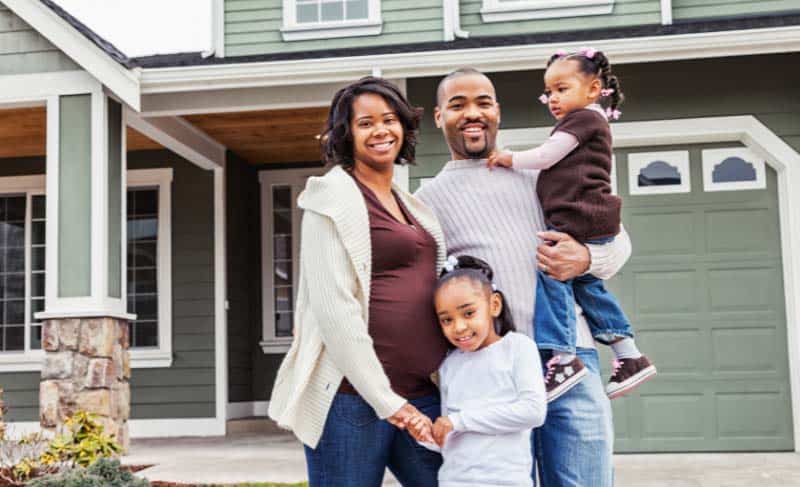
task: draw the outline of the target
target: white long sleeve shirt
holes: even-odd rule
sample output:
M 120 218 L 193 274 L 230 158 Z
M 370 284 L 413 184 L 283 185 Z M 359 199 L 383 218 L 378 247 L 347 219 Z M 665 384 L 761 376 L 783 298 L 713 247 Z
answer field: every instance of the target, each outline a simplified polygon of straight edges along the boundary
M 444 487 L 498 487 L 502 486 L 525 487 L 531 486 L 532 461 L 530 443 L 531 430 L 543 424 L 546 416 L 546 396 L 538 351 L 534 342 L 523 334 L 512 332 L 486 348 L 473 352 L 452 351 L 440 368 L 442 416 L 447 415 L 455 428 L 447 437 L 442 449 L 443 464 L 439 472 L 439 486 Z

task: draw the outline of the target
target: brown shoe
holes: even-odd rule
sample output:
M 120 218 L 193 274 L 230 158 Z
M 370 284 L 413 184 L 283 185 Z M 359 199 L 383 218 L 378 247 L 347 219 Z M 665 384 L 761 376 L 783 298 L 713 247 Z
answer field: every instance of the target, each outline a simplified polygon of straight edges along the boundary
M 586 375 L 587 371 L 582 361 L 577 357 L 565 364 L 560 364 L 558 356 L 554 356 L 546 365 L 547 369 L 545 377 L 545 384 L 547 397 L 547 401 L 551 402 L 567 392 L 573 387 L 579 383 L 582 378 Z
M 607 384 L 606 391 L 609 398 L 612 399 L 622 396 L 630 392 L 649 379 L 656 375 L 657 371 L 655 367 L 646 356 L 643 355 L 636 359 L 620 359 L 613 362 L 614 371 Z

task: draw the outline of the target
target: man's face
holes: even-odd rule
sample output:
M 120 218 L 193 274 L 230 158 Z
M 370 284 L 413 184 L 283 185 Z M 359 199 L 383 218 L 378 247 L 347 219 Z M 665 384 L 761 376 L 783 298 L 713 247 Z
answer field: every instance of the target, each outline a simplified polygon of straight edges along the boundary
M 500 119 L 500 109 L 496 99 L 494 87 L 487 77 L 477 74 L 467 74 L 445 81 L 435 111 L 436 126 L 442 129 L 454 160 L 465 159 L 480 159 L 487 158 L 490 152 L 495 149 L 497 131 Z

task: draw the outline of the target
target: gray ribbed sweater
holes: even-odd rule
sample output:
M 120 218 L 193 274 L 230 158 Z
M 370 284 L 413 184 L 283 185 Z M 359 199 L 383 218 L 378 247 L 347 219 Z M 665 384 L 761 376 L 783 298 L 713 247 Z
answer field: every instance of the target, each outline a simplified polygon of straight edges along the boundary
M 535 301 L 537 232 L 546 230 L 536 190 L 539 171 L 500 168 L 489 171 L 484 160 L 449 161 L 444 168 L 433 180 L 426 182 L 415 194 L 434 211 L 442 226 L 449 255 L 472 255 L 487 261 L 495 271 L 495 280 L 498 287 L 506 295 L 518 331 L 533 337 L 532 322 Z M 588 245 L 593 260 L 589 272 L 603 280 L 613 276 L 622 266 L 630 255 L 630 241 L 623 228 L 612 244 L 599 246 Z M 594 344 L 582 313 L 578 313 L 578 346 L 592 348 Z

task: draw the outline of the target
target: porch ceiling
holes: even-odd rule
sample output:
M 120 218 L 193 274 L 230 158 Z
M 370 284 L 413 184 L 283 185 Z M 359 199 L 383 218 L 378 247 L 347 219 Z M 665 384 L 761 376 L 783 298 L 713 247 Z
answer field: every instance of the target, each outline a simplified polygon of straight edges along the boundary
M 186 120 L 203 131 L 251 164 L 311 162 L 320 160 L 319 144 L 316 137 L 322 130 L 328 113 L 328 107 L 315 107 L 311 108 L 268 110 L 192 115 L 183 116 Z
M 46 156 L 46 107 L 28 107 L 0 110 L 0 159 L 8 158 Z M 129 127 L 126 134 L 129 151 L 155 149 L 162 149 L 162 146 Z

